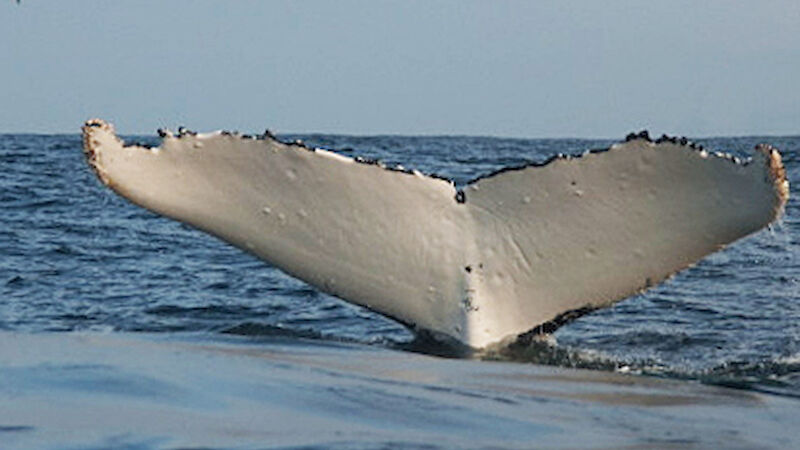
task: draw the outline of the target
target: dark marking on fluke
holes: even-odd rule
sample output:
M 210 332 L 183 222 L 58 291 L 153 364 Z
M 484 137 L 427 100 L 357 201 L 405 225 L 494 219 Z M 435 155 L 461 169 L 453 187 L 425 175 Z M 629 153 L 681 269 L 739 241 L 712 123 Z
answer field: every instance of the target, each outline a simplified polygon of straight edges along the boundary
M 602 153 L 611 150 L 609 146 L 608 148 L 590 149 L 580 154 L 570 155 L 558 154 L 550 157 L 542 162 L 533 161 L 514 166 L 509 166 L 477 177 L 467 182 L 467 186 L 482 180 L 507 172 L 523 170 L 532 167 L 543 167 L 559 160 L 568 160 L 576 158 L 581 158 L 587 155 Z M 647 130 L 643 130 L 637 133 L 629 133 L 625 139 L 625 143 L 635 140 L 644 140 L 651 143 L 658 144 L 665 142 L 685 147 L 700 152 L 705 150 L 704 146 L 691 141 L 685 137 L 672 137 L 664 134 L 659 138 L 655 140 L 651 139 Z M 744 160 L 727 153 L 718 153 L 715 156 L 725 159 L 735 164 L 746 166 L 751 163 L 751 159 Z
M 569 160 L 583 157 L 587 155 L 602 153 L 611 149 L 609 148 L 591 149 L 579 154 L 569 155 L 558 153 L 541 162 L 531 161 L 515 166 L 508 166 L 471 179 L 465 184 L 468 186 L 487 178 L 507 172 L 523 170 L 532 167 L 543 167 L 559 160 Z M 638 132 L 632 132 L 625 136 L 625 142 L 641 140 L 656 144 L 666 142 L 676 145 L 680 145 L 698 151 L 703 151 L 704 147 L 691 141 L 685 137 L 672 137 L 665 134 L 654 140 L 650 137 L 649 131 L 645 129 Z M 239 137 L 246 139 L 268 141 L 313 152 L 318 149 L 308 147 L 300 138 L 293 141 L 281 141 L 267 128 L 262 135 L 241 135 L 236 131 L 221 130 L 220 134 L 224 136 Z M 401 166 L 388 166 L 380 160 L 358 156 L 351 157 L 356 163 L 368 165 L 377 166 L 385 170 L 411 175 L 415 175 L 415 171 Z M 736 164 L 745 165 L 749 164 L 750 160 L 743 160 L 726 153 L 716 155 L 723 157 Z M 447 177 L 432 173 L 419 172 L 428 177 L 443 180 L 455 186 L 455 181 Z M 178 139 L 188 136 L 196 136 L 197 133 L 182 127 L 178 127 Z M 466 193 L 460 188 L 456 193 L 454 198 L 457 203 L 462 204 L 466 202 Z M 170 135 L 165 129 L 161 128 L 156 131 L 162 139 Z M 99 124 L 89 122 L 87 126 L 100 126 Z M 341 155 L 342 152 L 330 149 L 325 149 Z
M 178 128 L 178 133 L 179 137 L 188 136 L 196 136 L 197 132 L 188 129 L 185 127 L 181 126 L 179 127 Z
M 247 134 L 243 135 L 236 131 L 221 130 L 219 133 L 223 136 L 234 137 L 239 137 L 243 139 L 254 140 L 269 141 L 290 147 L 294 147 L 312 152 L 316 152 L 317 148 L 312 148 L 308 146 L 300 139 L 296 139 L 292 141 L 283 141 L 277 138 L 269 129 L 265 129 L 264 133 L 259 135 L 251 135 Z M 357 163 L 377 166 L 383 169 L 409 175 L 415 175 L 415 171 L 400 165 L 392 166 L 388 166 L 380 160 L 358 156 L 351 157 Z M 178 139 L 188 136 L 195 136 L 199 134 L 182 126 L 178 128 Z M 433 173 L 427 173 L 419 172 L 426 176 L 445 181 L 451 184 L 455 184 L 452 179 Z M 170 135 L 166 129 L 160 128 L 156 131 L 162 139 Z M 342 154 L 342 152 L 330 149 L 324 149 L 335 153 Z M 91 126 L 99 126 L 99 124 L 91 124 Z
M 590 306 L 587 306 L 571 310 L 560 314 L 548 322 L 543 323 L 524 333 L 519 335 L 516 339 L 510 346 L 527 346 L 538 336 L 550 334 L 554 333 L 558 328 L 598 309 Z
M 641 139 L 649 142 L 653 142 L 650 137 L 649 134 L 648 130 L 643 130 L 638 133 L 634 133 L 632 132 L 625 136 L 625 142 L 633 141 L 634 140 Z

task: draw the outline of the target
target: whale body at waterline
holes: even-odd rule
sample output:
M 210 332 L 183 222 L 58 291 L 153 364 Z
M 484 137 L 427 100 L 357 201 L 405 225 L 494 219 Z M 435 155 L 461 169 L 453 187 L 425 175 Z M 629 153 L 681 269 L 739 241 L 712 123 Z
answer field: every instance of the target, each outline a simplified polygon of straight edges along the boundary
M 451 181 L 294 143 L 282 143 L 270 135 L 255 137 L 226 133 L 163 132 L 160 147 L 125 146 L 108 123 L 94 119 L 83 126 L 84 150 L 90 165 L 104 184 L 139 206 L 198 228 L 257 256 L 289 274 L 339 298 L 371 309 L 418 330 L 423 330 L 478 348 L 526 335 L 550 332 L 567 321 L 645 290 L 727 244 L 763 228 L 780 216 L 788 196 L 788 184 L 779 151 L 767 145 L 758 145 L 750 159 L 742 160 L 726 154 L 709 152 L 686 141 L 666 137 L 653 142 L 644 132 L 606 149 L 577 156 L 556 156 L 545 163 L 511 168 L 476 179 L 459 190 Z

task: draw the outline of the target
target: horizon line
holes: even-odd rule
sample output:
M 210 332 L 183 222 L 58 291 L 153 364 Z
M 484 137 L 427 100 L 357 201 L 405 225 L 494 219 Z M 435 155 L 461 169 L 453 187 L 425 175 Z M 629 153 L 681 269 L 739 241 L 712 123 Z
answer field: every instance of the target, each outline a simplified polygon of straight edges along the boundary
M 480 138 L 526 140 L 580 140 L 588 141 L 597 140 L 625 140 L 625 134 L 617 137 L 605 136 L 590 136 L 586 137 L 565 135 L 557 136 L 533 136 L 484 134 L 434 133 L 407 134 L 403 133 L 366 133 L 362 134 L 341 132 L 304 131 L 276 132 L 268 128 L 266 129 L 276 136 L 330 136 L 367 138 L 390 137 L 417 138 Z M 684 137 L 694 139 L 737 138 L 754 138 L 758 137 L 771 138 L 779 138 L 800 137 L 800 130 L 796 134 L 772 133 L 754 133 L 732 134 L 683 135 L 664 133 L 668 136 L 675 137 Z M 0 131 L 0 136 L 56 136 L 81 135 L 81 131 L 67 132 L 7 131 Z M 158 137 L 158 130 L 148 133 L 120 133 L 119 137 L 141 137 L 146 136 Z M 246 135 L 256 135 L 236 130 L 217 129 L 208 132 L 229 131 Z M 634 134 L 649 129 L 645 128 L 630 131 Z M 652 133 L 651 136 L 658 137 L 662 133 Z

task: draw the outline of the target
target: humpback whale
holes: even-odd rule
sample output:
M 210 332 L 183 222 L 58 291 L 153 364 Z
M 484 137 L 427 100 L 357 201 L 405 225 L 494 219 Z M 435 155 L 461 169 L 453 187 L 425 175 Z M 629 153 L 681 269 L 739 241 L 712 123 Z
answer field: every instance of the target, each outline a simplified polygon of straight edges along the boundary
M 160 131 L 160 147 L 125 146 L 110 124 L 94 118 L 82 126 L 85 157 L 102 183 L 135 204 L 211 234 L 332 295 L 385 315 L 411 327 L 479 348 L 538 333 L 548 333 L 576 317 L 641 292 L 736 240 L 764 228 L 782 214 L 789 190 L 779 151 L 767 145 L 758 145 L 749 159 L 708 151 L 684 139 L 665 137 L 653 140 L 645 132 L 628 136 L 623 142 L 578 156 L 557 155 L 544 163 L 510 168 L 478 178 L 458 190 L 452 181 L 407 170 L 389 170 L 381 164 L 295 143 L 283 143 L 268 133 L 256 137 L 224 132 L 205 133 Z

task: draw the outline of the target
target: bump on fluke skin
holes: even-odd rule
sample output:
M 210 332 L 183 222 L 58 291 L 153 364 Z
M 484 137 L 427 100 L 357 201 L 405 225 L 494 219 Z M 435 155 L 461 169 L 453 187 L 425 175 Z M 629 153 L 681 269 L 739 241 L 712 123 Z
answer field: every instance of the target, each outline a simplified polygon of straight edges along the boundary
M 301 142 L 283 143 L 268 132 L 255 137 L 232 132 L 197 133 L 181 127 L 176 134 L 164 129 L 160 147 L 125 146 L 110 124 L 94 118 L 83 126 L 84 150 L 88 162 L 103 183 L 137 205 L 198 228 L 259 257 L 278 268 L 326 292 L 398 320 L 412 328 L 479 348 L 538 333 L 549 333 L 581 315 L 641 292 L 732 242 L 765 227 L 780 215 L 790 193 L 779 151 L 767 145 L 758 145 L 749 160 L 707 150 L 687 139 L 664 136 L 653 141 L 647 132 L 631 133 L 624 142 L 578 155 L 557 155 L 545 162 L 506 168 L 475 179 L 458 190 L 452 181 L 413 170 L 306 146 Z

